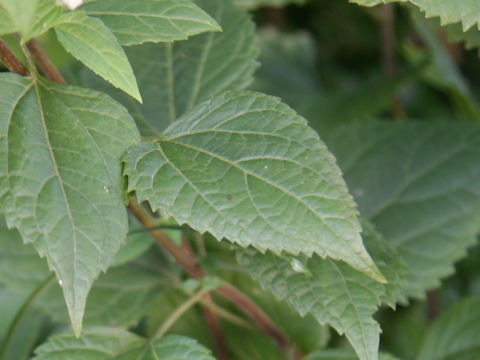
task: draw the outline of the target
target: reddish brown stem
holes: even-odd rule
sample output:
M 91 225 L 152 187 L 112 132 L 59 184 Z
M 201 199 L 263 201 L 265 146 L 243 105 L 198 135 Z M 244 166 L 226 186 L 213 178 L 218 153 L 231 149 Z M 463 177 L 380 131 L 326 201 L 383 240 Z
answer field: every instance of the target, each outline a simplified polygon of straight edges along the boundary
M 39 43 L 34 39 L 32 39 L 26 43 L 27 48 L 32 55 L 38 65 L 48 79 L 54 82 L 61 84 L 66 84 L 65 80 L 48 56 L 41 47 Z
M 0 59 L 5 65 L 10 72 L 16 73 L 22 76 L 27 76 L 28 74 L 27 70 L 8 47 L 4 41 L 0 37 Z
M 219 360 L 229 360 L 230 358 L 223 334 L 220 322 L 218 317 L 216 313 L 207 305 L 203 305 L 203 310 L 206 321 L 212 335 L 215 345 L 217 356 Z M 205 294 L 205 301 L 208 303 L 214 302 L 213 301 L 210 294 Z
M 253 301 L 239 290 L 230 284 L 226 284 L 218 288 L 215 292 L 226 299 L 233 303 L 259 325 L 262 330 L 276 341 L 279 346 L 287 353 L 294 353 L 293 358 L 300 358 L 300 353 L 290 341 L 288 337 L 281 331 L 264 311 Z M 158 243 L 163 246 L 192 277 L 199 278 L 205 276 L 205 272 L 198 264 L 196 257 L 183 249 L 182 246 L 176 244 L 166 233 L 161 230 L 153 230 L 151 233 Z M 157 225 L 157 221 L 151 216 L 149 212 L 138 203 L 136 199 L 132 198 L 128 207 L 131 212 L 142 224 L 145 228 L 152 228 Z

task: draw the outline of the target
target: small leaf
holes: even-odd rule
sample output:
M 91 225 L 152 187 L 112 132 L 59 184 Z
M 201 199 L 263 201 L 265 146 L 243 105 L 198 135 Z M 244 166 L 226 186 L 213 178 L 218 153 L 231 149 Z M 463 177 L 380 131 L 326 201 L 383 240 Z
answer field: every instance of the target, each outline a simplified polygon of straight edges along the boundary
M 202 104 L 168 128 L 157 142 L 139 144 L 129 149 L 124 158 L 125 172 L 129 179 L 129 191 L 135 191 L 140 201 L 148 200 L 154 209 L 174 217 L 179 224 L 187 223 L 202 233 L 208 231 L 218 239 L 226 238 L 244 247 L 251 245 L 263 252 L 268 249 L 278 254 L 284 251 L 293 254 L 305 253 L 309 256 L 316 253 L 322 256 L 346 261 L 359 270 L 380 281 L 384 279 L 363 246 L 356 209 L 333 158 L 314 131 L 308 127 L 306 121 L 277 99 L 257 93 L 238 91 L 222 94 Z
M 91 16 L 99 17 L 112 31 L 122 45 L 132 45 L 147 42 L 171 42 L 186 39 L 190 36 L 211 31 L 221 31 L 220 26 L 206 13 L 190 0 L 145 0 L 141 2 L 134 0 L 124 0 L 120 2 L 116 0 L 103 0 L 86 3 L 81 9 Z
M 475 25 L 480 26 L 480 3 L 476 0 L 463 0 L 459 1 L 445 0 L 350 0 L 350 1 L 361 5 L 372 6 L 384 3 L 401 2 L 410 2 L 417 6 L 420 10 L 424 12 L 426 17 L 440 17 L 442 25 L 461 23 L 464 31 L 466 31 Z
M 480 227 L 480 160 L 480 128 L 479 124 L 434 122 L 422 123 L 365 123 L 339 128 L 328 134 L 325 139 L 338 160 L 350 189 L 356 197 L 362 215 L 371 221 L 390 243 L 396 246 L 409 267 L 404 295 L 423 299 L 425 290 L 437 287 L 443 277 L 453 273 L 453 263 L 465 256 L 467 248 L 475 243 Z
M 258 52 L 255 42 L 255 25 L 246 13 L 234 5 L 231 0 L 199 0 L 194 2 L 201 7 L 221 25 L 223 32 L 212 32 L 191 37 L 186 41 L 182 41 L 171 44 L 147 44 L 127 48 L 126 52 L 137 75 L 138 82 L 142 91 L 143 105 L 106 85 L 85 68 L 83 72 L 81 82 L 90 87 L 103 89 L 127 106 L 143 134 L 150 136 L 163 130 L 180 116 L 212 96 L 220 93 L 225 90 L 244 88 L 253 80 L 252 76 L 257 66 L 256 59 Z
M 138 336 L 121 329 L 109 328 L 94 328 L 86 330 L 80 338 L 75 337 L 72 333 L 57 334 L 49 338 L 48 341 L 36 349 L 34 360 L 89 360 L 93 359 L 98 360 L 111 360 L 118 355 L 144 344 L 145 340 Z
M 89 17 L 80 11 L 75 11 L 64 14 L 57 22 L 55 28 L 59 42 L 63 45 L 66 50 L 96 73 L 140 102 L 142 101 L 134 73 L 126 56 L 114 35 L 111 32 L 99 19 Z
M 268 252 L 264 255 L 250 249 L 237 252 L 237 260 L 249 271 L 253 278 L 261 284 L 263 288 L 271 292 L 279 299 L 284 299 L 289 303 L 303 316 L 307 314 L 313 315 L 321 325 L 329 324 L 341 334 L 345 334 L 361 359 L 377 359 L 380 328 L 371 316 L 383 301 L 393 307 L 401 292 L 406 268 L 394 248 L 379 235 L 368 223 L 364 223 L 365 233 L 365 244 L 388 281 L 386 285 L 379 284 L 345 263 L 334 261 L 330 259 L 324 260 L 317 256 L 307 259 L 303 257 L 295 258 L 287 256 L 277 257 Z M 292 268 L 291 263 L 294 259 L 299 261 L 307 267 L 310 273 L 301 273 Z
M 480 359 L 480 301 L 477 299 L 467 299 L 460 302 L 447 311 L 441 314 L 440 316 L 428 330 L 418 358 L 422 360 L 476 360 Z
M 94 328 L 85 331 L 84 335 L 80 338 L 76 338 L 72 333 L 66 333 L 53 336 L 44 344 L 37 348 L 35 360 L 90 360 L 94 358 L 98 360 L 158 360 L 214 360 L 209 350 L 199 344 L 195 340 L 180 336 L 169 335 L 151 343 L 144 339 L 126 331 L 113 328 Z
M 25 243 L 33 243 L 41 256 L 45 256 L 62 285 L 72 324 L 76 332 L 80 331 L 87 294 L 94 279 L 110 265 L 116 252 L 125 239 L 127 230 L 127 217 L 121 194 L 121 171 L 119 159 L 126 148 L 139 140 L 135 124 L 124 108 L 105 95 L 95 91 L 24 78 L 11 74 L 0 74 L 0 81 L 0 181 L 0 196 L 8 227 L 17 227 Z

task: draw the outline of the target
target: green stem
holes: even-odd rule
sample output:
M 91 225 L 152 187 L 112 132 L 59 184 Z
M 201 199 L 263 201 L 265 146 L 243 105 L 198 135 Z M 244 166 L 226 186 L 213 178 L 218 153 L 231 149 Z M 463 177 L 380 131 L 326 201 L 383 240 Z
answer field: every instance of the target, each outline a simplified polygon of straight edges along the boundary
M 208 291 L 202 290 L 195 294 L 186 301 L 179 306 L 165 321 L 152 338 L 150 342 L 152 342 L 162 337 L 175 322 L 187 311 L 197 303 L 201 301 L 203 297 Z
M 18 327 L 23 319 L 27 311 L 30 307 L 41 294 L 54 282 L 55 277 L 54 273 L 45 280 L 45 281 L 41 283 L 27 299 L 22 306 L 18 311 L 9 327 L 6 337 L 0 349 L 0 359 L 9 360 L 4 358 L 5 353 L 8 348 L 9 343 Z

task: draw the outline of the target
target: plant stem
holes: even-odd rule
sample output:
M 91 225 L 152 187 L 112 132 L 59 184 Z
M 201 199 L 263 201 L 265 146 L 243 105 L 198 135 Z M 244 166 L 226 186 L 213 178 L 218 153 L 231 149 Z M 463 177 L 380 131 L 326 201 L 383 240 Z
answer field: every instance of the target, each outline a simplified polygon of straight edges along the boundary
M 220 317 L 228 321 L 237 326 L 242 327 L 249 330 L 257 330 L 252 324 L 240 317 L 223 308 L 219 306 L 214 302 L 208 302 L 202 299 L 201 303 L 212 310 L 214 312 Z
M 48 79 L 54 82 L 61 84 L 66 84 L 65 80 L 48 56 L 41 47 L 39 43 L 34 39 L 32 39 L 26 43 L 27 48 L 32 55 L 38 65 Z
M 9 71 L 16 73 L 22 76 L 27 76 L 28 72 L 24 66 L 17 58 L 0 37 L 0 59 L 6 66 Z
M 216 289 L 216 293 L 233 303 L 257 323 L 264 332 L 275 340 L 278 345 L 287 353 L 292 352 L 295 354 L 294 358 L 298 358 L 300 353 L 290 341 L 288 337 L 279 329 L 265 312 L 247 296 L 230 284 L 226 284 Z M 157 241 L 161 245 L 168 251 L 187 272 L 191 276 L 195 278 L 201 278 L 205 276 L 204 270 L 198 265 L 198 261 L 194 255 L 184 251 L 181 246 L 177 245 L 166 233 L 160 230 L 155 230 L 150 233 Z M 135 198 L 131 198 L 128 207 L 131 213 L 146 227 L 151 227 L 155 226 L 156 222 L 155 218 L 144 208 L 139 204 Z
M 225 341 L 218 316 L 211 308 L 206 305 L 206 303 L 213 303 L 213 301 L 210 294 L 206 293 L 204 296 L 202 303 L 202 306 L 205 318 L 208 325 L 214 341 L 216 350 L 216 353 L 219 360 L 229 360 L 230 358 Z
M 201 290 L 195 294 L 182 304 L 169 316 L 158 330 L 151 339 L 150 343 L 162 337 L 175 322 L 187 311 L 197 303 L 201 301 L 204 296 L 207 292 L 205 290 Z

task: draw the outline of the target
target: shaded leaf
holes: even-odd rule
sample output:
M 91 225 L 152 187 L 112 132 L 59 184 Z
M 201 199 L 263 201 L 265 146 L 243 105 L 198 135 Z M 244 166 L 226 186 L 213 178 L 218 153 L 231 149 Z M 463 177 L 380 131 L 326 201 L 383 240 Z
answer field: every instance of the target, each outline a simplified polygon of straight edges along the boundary
M 33 80 L 10 74 L 0 74 L 0 157 L 2 161 L 0 169 L 0 195 L 9 228 L 18 228 L 25 243 L 33 243 L 41 256 L 45 256 L 61 283 L 72 323 L 76 332 L 80 330 L 87 295 L 94 279 L 110 265 L 116 252 L 125 239 L 127 230 L 127 217 L 121 194 L 121 172 L 119 159 L 125 148 L 138 141 L 138 134 L 133 121 L 124 108 L 105 95 L 91 90 L 48 83 L 42 80 Z
M 475 25 L 480 27 L 480 3 L 476 0 L 463 0 L 459 1 L 443 0 L 350 0 L 350 1 L 361 5 L 372 6 L 384 3 L 401 2 L 409 2 L 415 5 L 423 12 L 424 12 L 426 17 L 440 17 L 442 25 L 461 23 L 464 31 L 466 31 Z
M 332 349 L 330 350 L 318 351 L 308 355 L 304 360 L 357 360 L 358 358 L 354 352 L 346 349 Z M 379 360 L 396 360 L 396 358 L 390 354 L 380 353 L 379 356 Z
M 180 336 L 170 335 L 150 343 L 149 341 L 126 331 L 112 328 L 94 328 L 85 331 L 81 338 L 77 338 L 71 333 L 56 335 L 50 338 L 48 342 L 37 348 L 35 360 L 61 360 L 65 359 L 74 360 L 109 360 L 113 359 L 122 360 L 154 360 L 158 359 L 167 360 L 214 360 L 208 349 L 198 344 L 195 340 Z
M 292 257 L 287 256 L 277 257 L 270 253 L 263 255 L 251 249 L 237 252 L 237 260 L 248 269 L 253 278 L 259 282 L 263 288 L 273 293 L 277 298 L 286 300 L 303 316 L 311 313 L 321 325 L 328 324 L 334 328 L 341 334 L 345 334 L 361 359 L 377 359 L 380 329 L 377 323 L 373 320 L 372 315 L 382 301 L 393 307 L 402 289 L 405 267 L 394 248 L 385 241 L 369 224 L 364 223 L 364 241 L 374 260 L 387 279 L 388 284 L 384 285 L 378 283 L 344 263 L 334 261 L 330 259 L 325 260 L 315 256 L 309 259 L 298 257 L 294 260 L 301 262 L 309 272 L 303 272 L 292 266 Z
M 75 11 L 64 14 L 57 22 L 55 28 L 58 40 L 69 53 L 79 60 L 97 74 L 105 79 L 140 102 L 142 101 L 134 73 L 126 56 L 123 50 L 110 30 L 105 26 L 101 20 L 89 17 L 80 11 Z
M 404 295 L 420 298 L 424 297 L 424 291 L 439 286 L 440 279 L 454 272 L 453 263 L 465 255 L 468 247 L 473 244 L 480 229 L 480 157 L 480 127 L 476 124 L 454 123 L 425 123 L 379 123 L 359 124 L 340 128 L 328 135 L 325 139 L 336 156 L 343 171 L 346 180 L 359 205 L 361 214 L 372 221 L 376 227 L 398 250 L 406 262 L 409 269 Z
M 99 17 L 112 31 L 122 45 L 132 45 L 147 42 L 171 42 L 186 39 L 190 36 L 205 32 L 222 30 L 217 23 L 194 3 L 188 0 L 145 0 L 141 2 L 134 0 L 124 0 L 120 2 L 116 0 L 103 0 L 86 3 L 81 9 L 91 16 Z
M 129 179 L 129 191 L 135 191 L 140 201 L 148 200 L 153 208 L 173 217 L 180 224 L 186 223 L 202 233 L 209 232 L 218 239 L 226 238 L 244 247 L 251 245 L 261 251 L 270 250 L 278 254 L 284 251 L 293 254 L 314 254 L 343 260 L 381 282 L 385 280 L 363 247 L 355 205 L 344 184 L 334 159 L 313 130 L 308 127 L 306 121 L 277 99 L 257 93 L 236 91 L 218 96 L 202 104 L 170 126 L 158 141 L 140 144 L 129 149 L 124 157 L 125 173 Z
M 82 82 L 91 87 L 103 89 L 127 106 L 143 134 L 148 135 L 157 134 L 182 115 L 210 97 L 225 90 L 243 88 L 251 82 L 253 73 L 257 66 L 255 59 L 258 53 L 255 43 L 255 32 L 254 25 L 247 14 L 233 5 L 231 0 L 200 0 L 196 2 L 222 26 L 223 32 L 212 32 L 192 37 L 186 41 L 182 41 L 171 44 L 147 44 L 127 48 L 126 52 L 134 68 L 144 101 L 142 106 L 132 99 L 110 88 L 86 71 L 82 73 Z
M 439 316 L 434 323 L 428 330 L 418 358 L 424 360 L 476 360 L 480 359 L 480 301 L 477 299 L 467 299 L 461 301 L 450 309 Z
M 242 7 L 245 7 L 251 9 L 257 8 L 263 6 L 276 7 L 280 7 L 285 6 L 291 4 L 303 4 L 307 2 L 307 0 L 235 0 L 236 4 L 237 4 Z

